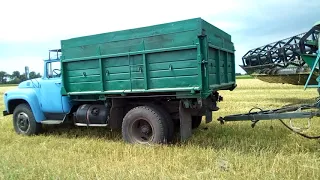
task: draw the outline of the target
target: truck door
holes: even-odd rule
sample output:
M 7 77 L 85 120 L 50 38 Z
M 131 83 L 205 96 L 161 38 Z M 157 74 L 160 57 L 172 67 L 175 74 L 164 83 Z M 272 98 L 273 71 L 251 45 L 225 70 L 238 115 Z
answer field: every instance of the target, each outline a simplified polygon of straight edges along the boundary
M 64 112 L 63 103 L 64 101 L 62 100 L 61 89 L 62 83 L 61 85 L 60 68 L 60 62 L 58 61 L 52 61 L 54 62 L 49 62 L 45 63 L 45 72 L 43 80 L 41 83 L 40 90 L 40 105 L 43 111 L 44 112 L 51 115 L 56 114 L 56 115 L 66 113 Z

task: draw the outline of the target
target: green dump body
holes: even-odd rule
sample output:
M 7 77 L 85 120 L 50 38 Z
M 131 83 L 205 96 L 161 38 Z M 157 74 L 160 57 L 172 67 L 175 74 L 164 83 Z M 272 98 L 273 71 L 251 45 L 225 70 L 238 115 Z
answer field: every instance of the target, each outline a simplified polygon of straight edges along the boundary
M 157 94 L 169 94 L 184 98 L 188 97 L 195 98 L 205 98 L 213 92 L 220 90 L 231 90 L 236 87 L 235 80 L 235 64 L 234 47 L 231 41 L 231 36 L 218 28 L 199 18 L 185 20 L 139 28 L 80 37 L 60 41 L 62 54 L 61 60 L 62 64 L 62 77 L 63 85 L 62 94 L 71 96 L 76 95 L 129 95 L 133 93 L 136 95 Z

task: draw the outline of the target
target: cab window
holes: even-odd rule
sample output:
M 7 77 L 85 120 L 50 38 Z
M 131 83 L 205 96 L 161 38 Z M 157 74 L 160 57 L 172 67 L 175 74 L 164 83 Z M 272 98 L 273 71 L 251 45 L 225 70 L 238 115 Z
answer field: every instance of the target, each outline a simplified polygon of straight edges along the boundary
M 50 62 L 48 63 L 47 64 L 47 69 L 46 67 L 47 73 L 47 78 L 55 78 L 60 77 L 61 73 L 60 68 L 61 68 L 60 66 L 60 62 Z

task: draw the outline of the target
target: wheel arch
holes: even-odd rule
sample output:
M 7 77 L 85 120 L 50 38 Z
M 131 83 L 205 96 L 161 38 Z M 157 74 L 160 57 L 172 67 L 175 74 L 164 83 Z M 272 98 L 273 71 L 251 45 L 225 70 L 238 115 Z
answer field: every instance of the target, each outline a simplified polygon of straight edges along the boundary
M 17 94 L 13 94 L 9 95 L 8 93 L 7 105 L 8 103 L 8 111 L 11 115 L 12 114 L 15 108 L 20 104 L 25 103 L 29 105 L 32 111 L 36 121 L 39 122 L 46 119 L 45 118 L 44 114 L 42 111 L 37 97 L 35 93 L 34 92 L 26 91 L 25 92 Z
M 20 104 L 24 104 L 24 103 L 29 105 L 29 104 L 26 100 L 22 99 L 13 99 L 9 101 L 8 102 L 8 111 L 11 115 L 12 114 L 15 108 Z

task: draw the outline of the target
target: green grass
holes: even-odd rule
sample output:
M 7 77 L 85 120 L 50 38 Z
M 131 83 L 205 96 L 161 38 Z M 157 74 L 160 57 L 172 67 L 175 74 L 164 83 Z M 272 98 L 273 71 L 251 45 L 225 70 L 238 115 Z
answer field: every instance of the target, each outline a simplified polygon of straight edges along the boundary
M 17 86 L 17 84 L 0 84 L 0 87 L 6 87 Z
M 125 144 L 122 140 L 119 132 L 111 132 L 102 128 L 79 128 L 57 127 L 53 126 L 47 127 L 45 133 L 37 136 L 27 137 L 16 135 L 13 129 L 11 116 L 1 117 L 0 124 L 0 179 L 145 179 L 276 179 L 320 179 L 320 145 L 318 140 L 308 140 L 289 131 L 277 121 L 260 121 L 254 129 L 250 127 L 251 122 L 232 122 L 221 125 L 216 121 L 209 124 L 203 123 L 194 133 L 192 137 L 187 143 L 183 144 L 144 146 Z M 248 112 L 254 105 L 265 109 L 279 107 L 286 104 L 302 102 L 310 102 L 310 98 L 318 97 L 315 89 L 307 89 L 305 92 L 301 86 L 264 83 L 255 79 L 247 79 L 245 80 L 237 80 L 238 87 L 233 91 L 220 91 L 225 100 L 219 103 L 220 110 L 214 113 L 214 119 L 227 115 Z M 311 122 L 318 128 L 308 132 L 316 134 L 320 127 L 319 118 Z M 0 93 L 15 87 L 0 87 Z M 1 99 L 0 110 L 4 107 Z
M 237 78 L 235 79 L 252 79 L 255 77 L 248 75 L 240 75 L 235 77 Z

